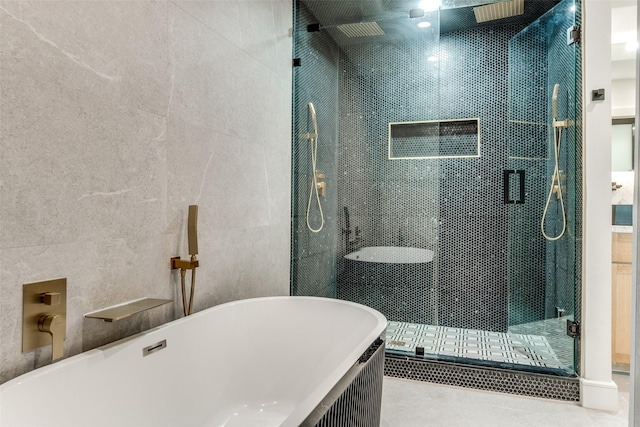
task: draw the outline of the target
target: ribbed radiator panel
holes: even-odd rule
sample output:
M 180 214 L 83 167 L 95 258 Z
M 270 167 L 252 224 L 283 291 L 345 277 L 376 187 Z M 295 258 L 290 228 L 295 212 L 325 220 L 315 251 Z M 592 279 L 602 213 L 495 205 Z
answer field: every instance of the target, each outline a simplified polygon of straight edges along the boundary
M 358 362 L 341 380 L 301 425 L 307 427 L 313 426 L 318 427 L 376 427 L 380 425 L 381 404 L 384 366 L 384 344 L 383 340 L 377 340 L 362 356 Z

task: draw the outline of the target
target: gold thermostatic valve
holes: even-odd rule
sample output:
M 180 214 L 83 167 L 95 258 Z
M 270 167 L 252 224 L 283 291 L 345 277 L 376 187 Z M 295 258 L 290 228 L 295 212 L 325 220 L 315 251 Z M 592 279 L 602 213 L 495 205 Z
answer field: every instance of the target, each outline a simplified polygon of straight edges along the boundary
M 66 294 L 67 282 L 66 278 L 23 284 L 23 332 L 22 351 L 27 352 L 43 346 L 52 345 L 52 360 L 63 357 L 63 343 L 66 336 Z

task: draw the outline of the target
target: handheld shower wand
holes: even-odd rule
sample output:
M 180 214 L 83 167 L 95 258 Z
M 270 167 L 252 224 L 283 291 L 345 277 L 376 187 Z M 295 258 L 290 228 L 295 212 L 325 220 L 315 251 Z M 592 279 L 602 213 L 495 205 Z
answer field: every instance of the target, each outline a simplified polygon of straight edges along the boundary
M 567 224 L 565 207 L 563 201 L 562 186 L 559 168 L 559 160 L 562 135 L 562 129 L 568 127 L 568 120 L 557 121 L 558 111 L 558 95 L 560 84 L 556 83 L 553 88 L 552 101 L 552 122 L 554 145 L 553 149 L 554 153 L 554 171 L 552 176 L 548 195 L 541 222 L 541 231 L 546 240 L 553 241 L 559 240 L 565 233 Z M 559 202 L 562 215 L 562 229 L 558 235 L 553 237 L 547 234 L 545 230 L 545 223 L 548 212 L 550 206 L 551 198 L 554 193 Z
M 313 129 L 313 133 L 307 133 L 306 138 L 310 141 L 311 149 L 312 175 L 311 185 L 308 203 L 306 213 L 306 223 L 309 230 L 314 233 L 320 232 L 324 226 L 324 217 L 320 200 L 319 190 L 325 191 L 325 182 L 318 183 L 318 178 L 324 178 L 324 175 L 317 171 L 317 155 L 318 133 L 316 110 L 312 102 L 308 103 L 308 104 Z M 314 193 L 320 215 L 321 222 L 319 228 L 313 228 L 310 223 L 310 211 Z
M 552 99 L 552 118 L 554 122 L 555 122 L 558 116 L 557 111 L 557 106 L 559 87 L 559 83 L 555 83 L 553 90 Z
M 192 265 L 197 262 L 198 246 L 197 233 L 198 205 L 190 205 L 188 212 L 188 239 L 189 253 L 191 257 L 190 261 Z M 191 268 L 191 286 L 188 310 L 188 315 L 192 314 L 194 297 L 196 274 L 196 268 Z
M 308 107 L 311 115 L 312 125 L 314 133 L 314 138 L 316 138 L 317 140 L 318 132 L 317 121 L 317 117 L 314 105 L 313 103 L 308 103 Z

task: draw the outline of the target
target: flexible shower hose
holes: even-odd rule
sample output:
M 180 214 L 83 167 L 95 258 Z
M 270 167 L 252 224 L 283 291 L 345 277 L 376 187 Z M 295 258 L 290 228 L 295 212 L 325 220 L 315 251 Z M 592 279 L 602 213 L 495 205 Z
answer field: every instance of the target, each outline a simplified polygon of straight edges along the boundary
M 318 190 L 317 175 L 317 155 L 318 135 L 316 114 L 315 109 L 312 103 L 308 103 L 308 107 L 311 114 L 314 133 L 307 136 L 310 142 L 311 148 L 312 176 L 310 192 L 306 212 L 306 223 L 309 230 L 314 233 L 318 233 L 323 229 L 324 223 L 324 218 Z M 321 220 L 320 226 L 317 229 L 312 227 L 309 220 L 312 201 L 314 192 Z
M 186 268 L 180 269 L 181 279 L 181 288 L 182 294 L 183 312 L 185 316 L 192 315 L 193 306 L 196 277 L 196 268 L 191 268 L 191 288 L 189 298 L 189 302 L 187 306 L 186 289 Z M 191 257 L 192 262 L 196 260 L 195 256 Z
M 317 157 L 317 138 L 310 138 L 311 147 L 312 169 L 312 173 L 313 177 L 312 179 L 309 197 L 306 214 L 306 222 L 308 227 L 311 232 L 317 233 L 321 231 L 324 225 L 324 218 L 318 190 L 316 169 Z M 311 205 L 314 194 L 315 196 L 320 215 L 321 220 L 321 224 L 317 229 L 312 227 L 309 222 Z
M 561 182 L 559 172 L 559 162 L 560 148 L 562 136 L 562 127 L 554 127 L 554 163 L 555 165 L 548 196 L 541 221 L 541 231 L 546 240 L 553 241 L 557 241 L 563 236 L 566 230 L 566 214 L 563 199 Z M 552 237 L 547 234 L 545 230 L 545 222 L 555 185 L 557 185 L 557 197 L 559 201 L 562 213 L 562 229 L 559 235 Z

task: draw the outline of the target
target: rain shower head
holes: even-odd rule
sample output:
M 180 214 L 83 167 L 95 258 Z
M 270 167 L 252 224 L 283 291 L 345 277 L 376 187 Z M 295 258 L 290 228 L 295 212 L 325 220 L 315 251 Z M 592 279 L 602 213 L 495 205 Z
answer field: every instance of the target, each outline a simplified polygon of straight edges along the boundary
M 345 24 L 337 26 L 338 30 L 339 30 L 349 38 L 363 37 L 378 36 L 385 34 L 381 27 L 375 22 L 360 22 L 362 23 Z
M 345 1 L 323 0 L 301 0 L 302 4 L 307 8 L 314 18 L 307 27 L 308 32 L 324 31 L 341 47 L 373 42 L 380 43 L 393 43 L 424 39 L 426 33 L 424 29 L 417 26 L 416 20 L 433 17 L 431 30 L 440 34 L 506 24 L 528 25 L 558 4 L 560 0 L 473 0 L 444 0 L 438 12 L 430 12 L 418 6 L 419 0 L 406 1 L 356 0 Z M 518 10 L 507 13 L 495 13 L 492 21 L 478 23 L 473 9 L 479 14 L 490 11 L 483 6 L 492 6 L 497 2 L 495 9 L 512 7 Z
M 474 7 L 473 10 L 477 23 L 480 23 L 522 15 L 524 14 L 524 0 L 513 0 L 509 1 L 504 1 L 477 7 Z

